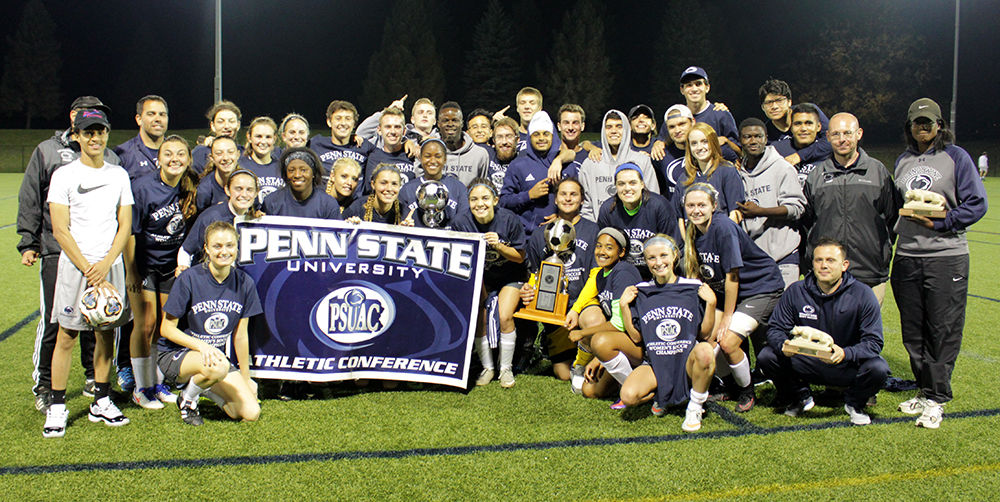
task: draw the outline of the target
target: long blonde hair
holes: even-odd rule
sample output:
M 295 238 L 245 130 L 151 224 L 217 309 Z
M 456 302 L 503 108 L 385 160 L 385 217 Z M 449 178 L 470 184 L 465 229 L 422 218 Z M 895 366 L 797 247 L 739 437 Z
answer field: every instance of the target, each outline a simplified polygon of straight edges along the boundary
M 710 125 L 700 122 L 696 122 L 688 132 L 687 143 L 686 142 L 684 167 L 688 177 L 684 182 L 685 187 L 691 185 L 699 171 L 698 162 L 693 156 L 691 152 L 691 145 L 690 136 L 694 131 L 698 131 L 704 134 L 709 144 L 711 155 L 708 168 L 704 173 L 706 178 L 710 178 L 714 172 L 724 160 L 716 131 Z

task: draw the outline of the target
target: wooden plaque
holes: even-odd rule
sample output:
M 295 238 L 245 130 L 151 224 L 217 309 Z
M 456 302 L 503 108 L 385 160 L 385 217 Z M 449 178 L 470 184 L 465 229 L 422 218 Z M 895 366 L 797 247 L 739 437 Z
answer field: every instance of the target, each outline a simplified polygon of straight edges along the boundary
M 830 362 L 833 357 L 833 351 L 832 347 L 805 339 L 806 338 L 796 337 L 784 342 L 782 351 L 789 350 L 799 355 L 817 358 L 825 362 Z
M 909 208 L 903 207 L 898 212 L 899 216 L 922 216 L 934 219 L 940 219 L 945 217 L 948 211 L 937 208 L 933 209 L 927 208 Z

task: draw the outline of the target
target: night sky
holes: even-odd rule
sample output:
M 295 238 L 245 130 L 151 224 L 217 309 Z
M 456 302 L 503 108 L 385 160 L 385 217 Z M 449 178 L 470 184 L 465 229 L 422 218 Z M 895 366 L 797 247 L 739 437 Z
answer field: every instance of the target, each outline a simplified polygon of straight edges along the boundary
M 206 127 L 203 112 L 211 105 L 214 73 L 214 1 L 142 2 L 120 0 L 101 2 L 44 2 L 57 27 L 63 58 L 61 89 L 66 108 L 75 95 L 94 94 L 113 108 L 112 125 L 116 128 L 133 128 L 134 100 L 148 92 L 163 95 L 170 104 L 171 129 Z M 331 99 L 345 99 L 358 103 L 370 56 L 378 49 L 391 1 L 228 0 L 223 2 L 223 95 L 242 107 L 245 125 L 254 116 L 267 114 L 278 120 L 290 110 L 305 114 L 315 129 L 322 129 L 324 109 Z M 725 1 L 719 20 L 731 37 L 720 42 L 736 47 L 734 65 L 743 82 L 735 88 L 713 88 L 709 98 L 728 103 L 738 121 L 748 116 L 762 116 L 756 96 L 757 87 L 769 76 L 786 79 L 778 70 L 795 66 L 785 59 L 790 47 L 823 46 L 816 27 L 819 20 L 864 17 L 869 2 L 753 2 Z M 996 52 L 1000 45 L 1000 34 L 992 21 L 998 12 L 996 0 L 966 0 L 962 1 L 958 111 L 958 137 L 995 138 L 1000 130 L 996 90 L 1000 75 Z M 623 110 L 645 101 L 661 113 L 670 103 L 649 102 L 650 62 L 663 24 L 684 23 L 683 6 L 650 1 L 609 3 L 606 19 L 606 38 L 617 81 L 611 104 Z M 909 0 L 907 19 L 890 19 L 886 23 L 902 23 L 924 37 L 926 54 L 941 62 L 932 69 L 941 76 L 933 88 L 913 90 L 913 98 L 930 95 L 946 110 L 950 104 L 955 3 L 937 0 Z M 433 30 L 444 61 L 447 80 L 446 100 L 462 97 L 461 72 L 473 28 L 487 6 L 484 2 L 443 2 Z M 542 28 L 540 35 L 522 43 L 521 55 L 532 67 L 549 55 L 551 35 L 574 2 L 538 1 L 537 26 Z M 0 26 L 5 54 L 25 1 L 7 7 L 8 21 Z M 868 130 L 898 130 L 906 112 L 902 109 L 897 123 L 862 125 Z M 23 128 L 23 117 L 0 116 L 0 128 Z M 35 120 L 35 128 L 62 128 L 66 120 L 62 114 L 56 120 Z M 502 2 L 508 12 L 526 1 Z M 818 103 L 829 112 L 837 111 L 837 103 Z M 808 96 L 807 90 L 793 88 L 793 92 Z M 661 77 L 676 82 L 676 74 Z M 376 110 L 360 109 L 363 116 Z M 546 109 L 560 105 L 546 102 Z M 477 104 L 462 103 L 469 110 Z

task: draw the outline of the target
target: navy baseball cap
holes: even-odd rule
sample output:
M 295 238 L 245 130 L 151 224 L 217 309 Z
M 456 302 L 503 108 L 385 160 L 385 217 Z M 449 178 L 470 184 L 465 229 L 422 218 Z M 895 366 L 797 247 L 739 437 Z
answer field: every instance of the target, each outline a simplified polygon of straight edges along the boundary
M 74 128 L 78 130 L 84 130 L 95 125 L 101 125 L 105 128 L 110 129 L 110 124 L 104 111 L 96 109 L 84 109 L 78 111 L 75 117 L 74 124 Z
M 683 71 L 680 77 L 680 83 L 698 78 L 702 78 L 706 80 L 706 83 L 709 79 L 707 73 L 703 68 L 695 66 L 690 66 Z
M 73 101 L 70 108 L 71 110 L 92 109 L 103 111 L 106 116 L 110 114 L 111 109 L 98 98 L 94 96 L 80 96 Z
M 631 108 L 628 115 L 630 119 L 634 118 L 640 114 L 644 114 L 651 118 L 655 118 L 652 109 L 648 106 L 644 104 L 640 104 Z

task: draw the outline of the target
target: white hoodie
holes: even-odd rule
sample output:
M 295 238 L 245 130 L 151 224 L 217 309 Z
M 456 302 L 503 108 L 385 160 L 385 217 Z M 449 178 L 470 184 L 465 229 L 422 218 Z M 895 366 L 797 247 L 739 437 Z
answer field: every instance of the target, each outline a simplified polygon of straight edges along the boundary
M 622 164 L 629 162 L 634 163 L 640 167 L 644 183 L 647 189 L 655 193 L 659 193 L 659 184 L 649 156 L 642 152 L 632 150 L 629 146 L 631 142 L 630 124 L 625 114 L 621 111 L 612 109 L 605 114 L 601 128 L 602 156 L 600 161 L 594 161 L 588 158 L 581 165 L 578 176 L 584 190 L 585 196 L 581 210 L 581 216 L 593 222 L 597 222 L 597 213 L 604 201 L 616 195 L 614 180 L 615 169 Z M 613 115 L 622 120 L 623 128 L 623 133 L 617 156 L 612 154 L 605 131 L 604 125 L 608 118 Z

